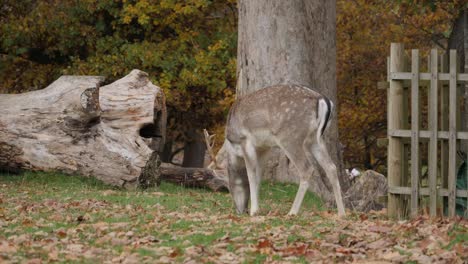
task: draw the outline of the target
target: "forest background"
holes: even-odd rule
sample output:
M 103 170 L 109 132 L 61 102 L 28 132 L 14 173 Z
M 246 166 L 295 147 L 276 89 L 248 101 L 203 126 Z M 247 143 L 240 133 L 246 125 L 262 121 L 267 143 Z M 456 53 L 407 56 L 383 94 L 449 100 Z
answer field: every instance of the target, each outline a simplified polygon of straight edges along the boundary
M 168 142 L 183 144 L 191 141 L 194 133 L 204 128 L 217 135 L 216 142 L 221 143 L 224 132 L 225 118 L 229 108 L 235 98 L 236 79 L 237 13 L 236 0 L 187 0 L 183 1 L 167 0 L 156 1 L 142 0 L 127 1 L 101 0 L 50 0 L 46 1 L 30 0 L 2 0 L 0 7 L 0 93 L 20 93 L 44 88 L 61 75 L 103 75 L 109 83 L 127 74 L 135 68 L 148 72 L 153 83 L 163 88 L 167 98 L 168 116 Z M 386 79 L 387 69 L 386 62 L 391 42 L 404 42 L 407 48 L 420 48 L 423 57 L 433 47 L 445 50 L 454 22 L 466 1 L 366 0 L 337 0 L 337 74 L 339 129 L 345 166 L 377 170 L 385 174 L 386 147 L 378 147 L 378 139 L 386 137 L 386 91 L 377 89 L 377 83 Z

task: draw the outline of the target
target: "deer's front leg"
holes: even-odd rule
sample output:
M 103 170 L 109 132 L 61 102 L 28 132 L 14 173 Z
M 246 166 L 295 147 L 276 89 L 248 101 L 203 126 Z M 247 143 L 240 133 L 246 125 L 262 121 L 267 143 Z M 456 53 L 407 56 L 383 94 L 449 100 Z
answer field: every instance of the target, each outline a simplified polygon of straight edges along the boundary
M 248 206 L 249 198 L 250 194 L 249 187 L 249 183 L 246 169 L 245 162 L 242 156 L 239 156 L 233 153 L 228 151 L 228 167 L 229 185 L 229 189 L 233 199 L 238 214 L 244 213 Z
M 252 143 L 247 140 L 243 146 L 243 150 L 247 173 L 249 181 L 250 191 L 250 198 L 251 202 L 250 209 L 250 215 L 253 216 L 258 212 L 259 208 L 259 193 L 260 179 L 259 175 L 261 171 L 258 161 L 257 153 L 255 148 Z

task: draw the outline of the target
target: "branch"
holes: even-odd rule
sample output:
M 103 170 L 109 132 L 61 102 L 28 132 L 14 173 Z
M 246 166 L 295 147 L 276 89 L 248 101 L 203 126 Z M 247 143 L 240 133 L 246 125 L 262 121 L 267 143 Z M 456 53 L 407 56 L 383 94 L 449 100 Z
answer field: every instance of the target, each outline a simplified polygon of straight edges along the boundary
M 213 191 L 220 192 L 224 192 L 228 191 L 227 182 L 217 177 L 213 170 L 209 169 L 201 168 L 190 168 L 178 167 L 172 166 L 166 163 L 162 163 L 160 167 L 161 175 L 161 180 L 184 186 L 184 187 L 199 188 L 207 188 Z
M 205 140 L 205 143 L 210 156 L 210 158 L 213 164 L 214 164 L 214 168 L 217 168 L 218 166 L 217 162 L 216 157 L 213 151 L 214 142 L 214 138 L 215 134 L 211 135 L 210 136 L 208 132 L 205 128 L 203 131 Z
M 169 160 L 171 164 L 172 162 L 172 161 L 175 156 L 176 155 L 180 152 L 184 150 L 184 147 L 181 147 L 177 149 L 173 152 L 171 154 Z M 178 165 L 178 164 L 173 163 L 173 164 Z

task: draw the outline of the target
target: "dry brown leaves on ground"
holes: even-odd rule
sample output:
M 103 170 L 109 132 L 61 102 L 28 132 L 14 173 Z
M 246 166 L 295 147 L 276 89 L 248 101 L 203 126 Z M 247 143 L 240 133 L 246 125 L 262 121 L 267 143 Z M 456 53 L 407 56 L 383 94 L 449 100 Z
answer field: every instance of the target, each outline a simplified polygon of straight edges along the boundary
M 15 182 L 0 182 L 0 262 L 9 263 L 81 262 L 124 263 L 250 263 L 254 262 L 281 263 L 314 262 L 318 263 L 341 262 L 369 262 L 373 261 L 411 263 L 468 263 L 468 221 L 460 219 L 431 219 L 423 217 L 408 221 L 393 221 L 386 218 L 384 211 L 365 214 L 350 214 L 341 220 L 333 212 L 304 209 L 299 217 L 284 217 L 290 203 L 266 201 L 275 204 L 261 216 L 233 215 L 229 194 L 214 194 L 204 191 L 190 191 L 169 187 L 153 192 L 129 192 L 99 188 L 81 188 L 65 190 L 43 190 L 34 185 L 19 185 Z

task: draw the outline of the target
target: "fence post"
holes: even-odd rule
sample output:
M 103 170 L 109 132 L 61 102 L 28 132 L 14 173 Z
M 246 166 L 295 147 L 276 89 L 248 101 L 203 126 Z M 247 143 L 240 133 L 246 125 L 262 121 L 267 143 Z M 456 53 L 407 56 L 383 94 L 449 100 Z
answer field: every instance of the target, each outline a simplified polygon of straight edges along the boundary
M 411 87 L 411 152 L 411 217 L 416 217 L 419 211 L 418 207 L 419 197 L 419 187 L 420 165 L 419 137 L 420 112 L 419 107 L 419 50 L 413 48 L 412 53 L 412 61 L 411 70 L 412 74 Z
M 403 102 L 403 83 L 402 81 L 390 79 L 390 85 L 388 99 L 388 130 L 390 131 L 402 128 L 402 124 L 403 118 L 402 114 Z M 389 187 L 397 187 L 401 186 L 402 172 L 402 158 L 403 146 L 400 138 L 389 136 L 388 155 L 388 181 Z M 400 43 L 392 43 L 390 53 L 390 75 L 395 72 L 400 72 L 404 71 L 404 45 Z M 402 204 L 401 202 L 400 195 L 388 192 L 388 213 L 390 217 L 401 217 L 400 213 Z
M 431 49 L 431 65 L 430 69 L 431 75 L 429 98 L 428 128 L 430 132 L 429 151 L 428 169 L 429 181 L 429 208 L 430 216 L 435 217 L 437 214 L 437 188 L 438 148 L 438 137 L 437 139 L 438 131 L 438 63 L 438 58 L 437 49 Z
M 457 57 L 456 50 L 450 50 L 450 69 L 449 92 L 449 99 L 450 103 L 449 110 L 449 152 L 448 179 L 448 189 L 449 193 L 448 202 L 448 216 L 451 217 L 455 216 L 456 188 L 456 166 L 457 152 L 456 148 L 457 140 Z

